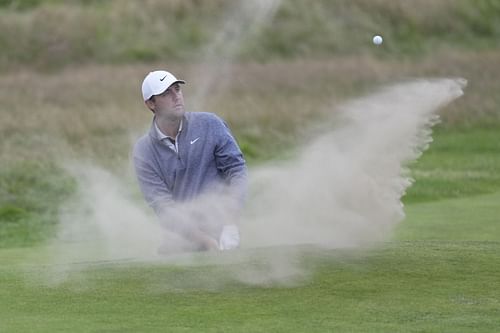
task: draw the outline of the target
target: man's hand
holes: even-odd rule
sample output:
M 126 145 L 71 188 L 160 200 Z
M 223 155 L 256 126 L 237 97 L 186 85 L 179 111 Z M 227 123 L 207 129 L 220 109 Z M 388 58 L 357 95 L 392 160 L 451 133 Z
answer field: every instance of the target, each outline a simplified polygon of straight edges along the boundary
M 206 251 L 219 250 L 219 245 L 216 240 L 206 233 L 196 228 L 189 231 L 189 233 L 185 234 L 186 239 L 187 239 L 193 243 L 199 251 Z
M 232 225 L 226 225 L 224 226 L 220 236 L 219 243 L 219 249 L 222 250 L 229 250 L 234 249 L 239 247 L 240 243 L 240 236 L 238 226 L 234 224 L 230 224 Z
M 201 242 L 200 247 L 202 251 L 218 251 L 219 249 L 219 245 L 215 239 L 209 236 L 204 235 L 206 236 L 204 238 Z

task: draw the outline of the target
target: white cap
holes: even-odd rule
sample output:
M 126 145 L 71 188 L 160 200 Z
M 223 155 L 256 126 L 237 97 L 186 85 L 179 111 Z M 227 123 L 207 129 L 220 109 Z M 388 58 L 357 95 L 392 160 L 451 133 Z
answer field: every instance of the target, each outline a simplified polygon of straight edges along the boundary
M 142 84 L 142 92 L 144 100 L 145 101 L 149 100 L 152 96 L 160 94 L 170 87 L 173 83 L 180 83 L 185 84 L 185 81 L 179 80 L 172 74 L 166 71 L 158 70 L 149 73 L 145 78 Z

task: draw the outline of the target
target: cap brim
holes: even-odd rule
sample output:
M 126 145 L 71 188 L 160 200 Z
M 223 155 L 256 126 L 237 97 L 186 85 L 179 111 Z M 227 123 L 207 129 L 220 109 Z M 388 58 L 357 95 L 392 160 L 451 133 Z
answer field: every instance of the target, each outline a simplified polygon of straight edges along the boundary
M 172 86 L 173 85 L 177 83 L 183 84 L 187 83 L 183 80 L 177 80 L 171 83 L 167 86 L 163 86 L 165 87 L 156 93 L 153 93 L 152 96 L 154 96 L 158 95 L 162 93 Z

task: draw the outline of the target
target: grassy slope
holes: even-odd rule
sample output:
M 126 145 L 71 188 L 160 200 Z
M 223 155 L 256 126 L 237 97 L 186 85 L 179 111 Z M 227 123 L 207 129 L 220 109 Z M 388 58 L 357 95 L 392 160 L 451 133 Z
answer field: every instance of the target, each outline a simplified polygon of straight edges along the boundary
M 30 259 L 40 248 L 30 247 L 50 235 L 57 220 L 58 202 L 71 193 L 73 184 L 52 161 L 57 154 L 93 159 L 115 168 L 127 160 L 130 127 L 136 130 L 149 120 L 146 114 L 138 114 L 137 82 L 151 65 L 115 65 L 122 62 L 172 59 L 198 54 L 200 45 L 210 39 L 209 28 L 215 28 L 222 0 L 198 7 L 195 1 L 149 1 L 139 17 L 136 3 L 125 7 L 118 1 L 102 6 L 65 5 L 54 8 L 31 1 L 33 8 L 16 8 L 14 0 L 0 2 L 11 9 L 0 11 L 2 30 L 11 32 L 0 37 L 3 52 L 0 58 L 0 100 L 0 137 L 2 142 L 0 180 L 0 331 L 14 332 L 119 331 L 260 331 L 361 331 L 492 332 L 500 328 L 500 292 L 496 286 L 500 275 L 498 209 L 500 184 L 499 101 L 498 5 L 492 1 L 422 1 L 405 7 L 394 1 L 340 1 L 324 10 L 333 2 L 326 0 L 306 9 L 300 1 L 287 1 L 271 28 L 242 50 L 241 59 L 260 59 L 264 63 L 234 66 L 236 80 L 227 82 L 227 94 L 216 92 L 208 104 L 229 120 L 252 162 L 268 158 L 284 147 L 280 143 L 296 140 L 304 122 L 331 110 L 318 111 L 323 104 L 359 94 L 371 84 L 386 83 L 413 76 L 463 76 L 470 80 L 465 97 L 443 112 L 444 125 L 434 134 L 435 143 L 412 168 L 416 181 L 405 199 L 408 217 L 397 230 L 394 240 L 370 251 L 307 252 L 302 261 L 315 268 L 313 278 L 295 287 L 274 286 L 252 287 L 228 280 L 222 269 L 210 265 L 182 268 L 165 265 L 97 265 L 58 285 L 45 285 L 40 278 L 48 267 Z M 384 31 L 384 48 L 375 49 L 368 43 L 373 31 Z M 67 66 L 68 70 L 42 74 L 27 68 L 17 74 L 14 69 L 26 66 L 44 70 Z M 178 63 L 179 71 L 189 79 L 195 77 L 196 69 Z M 193 281 L 182 293 L 168 287 Z M 161 46 L 155 43 L 158 31 L 162 31 Z M 305 78 L 302 83 L 294 79 L 297 71 Z M 26 94 L 27 81 L 35 94 Z M 165 20 L 166 11 L 178 18 Z M 283 62 L 284 57 L 299 61 Z M 198 9 L 198 15 L 185 14 Z M 153 19 L 157 24 L 143 24 Z M 214 281 L 224 281 L 224 288 Z
M 202 47 L 214 37 L 214 31 L 223 27 L 226 15 L 236 10 L 244 10 L 244 1 L 221 0 L 203 1 L 192 0 L 176 1 L 150 0 L 146 2 L 112 0 L 105 1 L 71 0 L 0 0 L 0 30 L 10 32 L 0 35 L 0 70 L 10 70 L 26 67 L 52 70 L 67 66 L 94 63 L 118 63 L 162 61 L 167 58 L 171 61 L 199 61 Z M 500 6 L 496 1 L 486 0 L 425 0 L 409 2 L 386 0 L 317 0 L 313 3 L 296 0 L 274 1 L 281 4 L 272 23 L 265 27 L 259 27 L 259 33 L 246 41 L 245 46 L 236 52 L 239 59 L 266 61 L 270 59 L 293 59 L 319 56 L 328 58 L 333 54 L 355 55 L 365 52 L 374 52 L 393 58 L 410 57 L 434 52 L 438 49 L 452 47 L 464 50 L 498 48 Z M 385 46 L 376 52 L 370 44 L 371 36 L 376 32 L 384 34 Z

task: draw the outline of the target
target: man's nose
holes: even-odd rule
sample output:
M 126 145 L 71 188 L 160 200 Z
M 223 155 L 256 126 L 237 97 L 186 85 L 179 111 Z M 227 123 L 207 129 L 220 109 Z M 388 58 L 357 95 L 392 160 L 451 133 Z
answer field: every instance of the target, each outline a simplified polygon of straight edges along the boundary
M 180 96 L 181 93 L 179 89 L 179 91 L 173 90 L 172 92 L 172 96 L 174 100 L 178 100 Z

